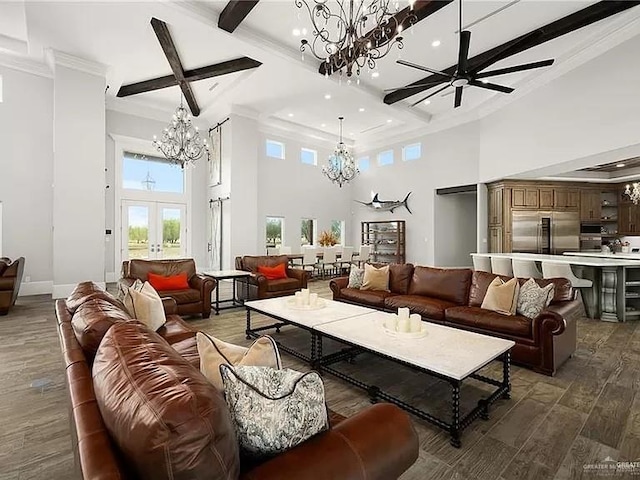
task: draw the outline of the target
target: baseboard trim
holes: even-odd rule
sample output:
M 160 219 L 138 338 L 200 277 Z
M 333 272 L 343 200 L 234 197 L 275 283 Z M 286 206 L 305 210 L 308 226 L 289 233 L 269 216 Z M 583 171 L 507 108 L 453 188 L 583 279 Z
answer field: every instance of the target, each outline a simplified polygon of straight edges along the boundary
M 52 294 L 53 299 L 61 298 L 65 298 L 69 296 L 77 284 L 63 284 L 53 285 Z M 93 282 L 102 288 L 106 288 L 105 282 Z
M 47 294 L 51 294 L 53 289 L 53 281 L 37 281 L 35 282 L 22 282 L 20 287 L 19 296 L 26 296 Z
M 119 278 L 118 277 L 116 274 L 116 272 L 107 272 L 105 275 L 105 279 L 106 283 L 113 283 L 117 282 Z

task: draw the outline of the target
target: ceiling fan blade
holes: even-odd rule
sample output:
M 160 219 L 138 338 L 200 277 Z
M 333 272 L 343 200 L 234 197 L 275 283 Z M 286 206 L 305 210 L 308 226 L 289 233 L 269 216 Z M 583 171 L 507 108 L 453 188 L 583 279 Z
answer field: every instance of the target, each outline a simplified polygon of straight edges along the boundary
M 466 30 L 460 33 L 460 40 L 458 60 L 458 64 L 457 69 L 459 74 L 466 73 L 468 65 L 468 57 L 470 42 L 471 32 Z
M 535 69 L 552 65 L 554 63 L 554 59 L 549 59 L 547 60 L 519 65 L 480 73 L 474 76 L 477 78 L 482 78 L 501 75 L 534 69 Z
M 386 89 L 382 90 L 385 92 L 392 92 L 400 90 L 412 89 L 417 88 L 432 87 L 443 83 L 445 81 L 444 79 L 441 81 L 435 81 L 431 82 L 423 83 L 401 87 Z
M 463 87 L 456 87 L 455 92 L 454 108 L 458 108 L 461 104 L 462 101 Z
M 403 60 L 397 60 L 396 62 L 399 64 L 413 68 L 425 71 L 433 74 L 442 76 L 448 78 L 452 78 L 452 75 L 448 74 L 447 73 L 426 67 L 410 62 Z
M 487 82 L 487 83 L 479 81 L 473 80 L 468 84 L 477 87 L 487 89 L 504 93 L 510 93 L 514 91 L 514 88 L 504 86 L 492 83 Z
M 447 88 L 450 87 L 450 84 L 446 84 L 446 85 L 432 93 L 422 98 L 418 101 L 412 104 L 411 106 L 413 107 L 430 98 L 436 95 Z

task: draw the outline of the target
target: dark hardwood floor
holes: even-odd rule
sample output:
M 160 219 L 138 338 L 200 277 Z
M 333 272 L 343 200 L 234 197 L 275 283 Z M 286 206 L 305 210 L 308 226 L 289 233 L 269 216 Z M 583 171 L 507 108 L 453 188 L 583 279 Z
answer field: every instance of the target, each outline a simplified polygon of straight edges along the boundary
M 617 461 L 634 461 L 640 459 L 640 350 L 640 331 L 635 323 L 608 323 L 583 318 L 578 325 L 578 350 L 554 377 L 546 377 L 518 367 L 512 369 L 512 400 L 498 400 L 492 409 L 488 421 L 477 420 L 463 433 L 461 450 L 450 447 L 446 433 L 418 419 L 413 419 L 420 439 L 420 457 L 402 480 L 445 479 L 476 480 L 504 479 L 571 479 L 600 477 L 584 465 L 603 462 L 607 457 Z M 9 316 L 0 317 L 0 479 L 74 479 L 65 385 L 52 301 L 48 296 L 20 298 Z M 364 354 L 351 364 L 345 362 L 341 368 L 377 384 L 431 411 L 446 415 L 448 411 L 448 386 L 439 381 Z M 248 344 L 244 337 L 245 315 L 242 309 L 224 311 L 218 318 L 188 320 L 193 326 L 231 342 Z M 347 417 L 370 405 L 366 394 L 328 375 L 325 379 L 327 401 L 330 408 Z M 309 338 L 305 333 L 292 328 L 286 328 L 274 337 L 299 348 L 309 348 Z M 462 407 L 471 408 L 485 387 L 480 382 L 470 381 L 462 390 Z M 330 298 L 326 280 L 310 283 L 311 290 Z M 308 367 L 283 353 L 286 366 L 302 370 Z M 639 478 L 640 468 L 635 473 L 614 473 L 614 478 Z M 485 372 L 498 374 L 499 364 L 486 367 Z M 258 323 L 265 320 L 255 316 Z

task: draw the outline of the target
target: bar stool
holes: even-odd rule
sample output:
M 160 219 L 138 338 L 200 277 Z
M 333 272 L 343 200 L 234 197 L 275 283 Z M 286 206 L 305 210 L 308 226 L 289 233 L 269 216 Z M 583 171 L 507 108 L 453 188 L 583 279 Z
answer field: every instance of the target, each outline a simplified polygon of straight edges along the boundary
M 492 273 L 497 274 L 502 276 L 513 277 L 513 274 L 511 258 L 505 257 L 491 257 L 491 267 Z
M 491 265 L 491 257 L 477 256 L 472 254 L 473 266 L 475 271 L 482 271 L 486 272 L 491 273 L 492 270 Z
M 521 278 L 532 278 L 539 279 L 543 278 L 543 275 L 537 267 L 535 261 L 529 260 L 513 259 L 512 262 L 513 273 L 514 277 Z
M 592 290 L 593 284 L 591 280 L 579 278 L 575 276 L 571 268 L 571 264 L 565 263 L 542 262 L 542 270 L 544 279 L 555 278 L 564 278 L 570 281 L 573 288 L 580 289 L 587 316 L 592 319 L 595 309 L 595 305 L 593 299 L 593 294 Z M 582 293 L 584 289 L 589 289 L 589 295 L 586 296 Z

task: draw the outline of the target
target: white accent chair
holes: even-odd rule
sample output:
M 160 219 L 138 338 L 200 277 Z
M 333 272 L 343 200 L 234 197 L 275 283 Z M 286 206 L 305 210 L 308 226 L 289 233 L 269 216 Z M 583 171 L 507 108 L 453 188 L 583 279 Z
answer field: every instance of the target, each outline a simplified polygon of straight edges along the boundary
M 280 253 L 280 247 L 268 247 L 267 250 L 267 255 L 270 256 L 278 256 Z
M 359 249 L 359 253 L 355 256 L 354 255 L 353 260 L 357 262 L 359 266 L 369 261 L 371 252 L 371 246 L 369 245 L 361 245 Z
M 518 278 L 530 278 L 539 279 L 543 278 L 543 275 L 537 267 L 535 261 L 531 260 L 523 260 L 514 258 L 512 261 L 513 275 Z
M 490 273 L 492 272 L 491 261 L 490 257 L 478 256 L 472 254 L 473 266 L 475 271 L 482 271 Z
M 592 280 L 579 278 L 574 274 L 570 264 L 564 263 L 542 262 L 542 270 L 544 279 L 555 278 L 565 278 L 569 280 L 573 288 L 579 289 L 584 303 L 586 313 L 589 318 L 593 318 L 595 310 L 594 294 L 593 289 L 593 284 Z
M 492 273 L 504 276 L 513 277 L 512 263 L 511 258 L 499 257 L 491 257 L 491 267 Z
M 318 267 L 322 277 L 324 279 L 327 271 L 331 272 L 337 270 L 337 250 L 333 247 L 328 247 L 324 249 L 322 258 L 319 260 Z

